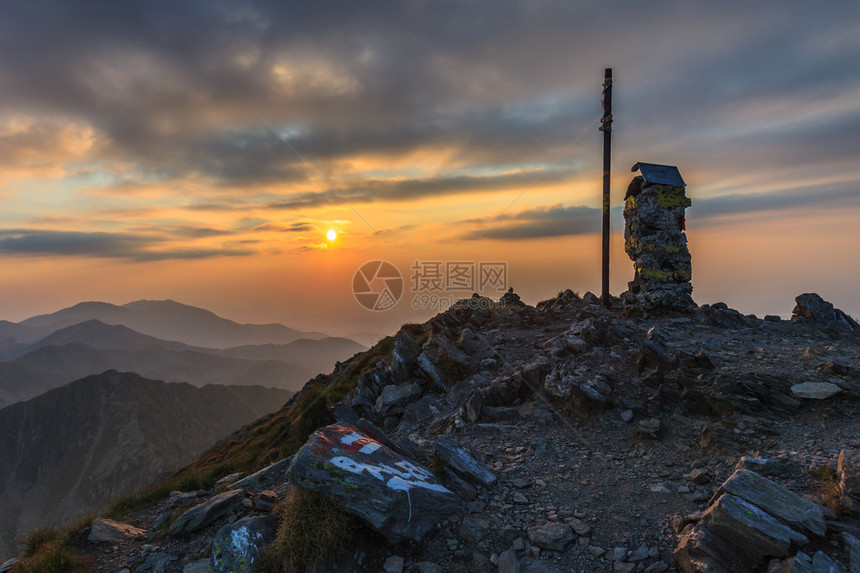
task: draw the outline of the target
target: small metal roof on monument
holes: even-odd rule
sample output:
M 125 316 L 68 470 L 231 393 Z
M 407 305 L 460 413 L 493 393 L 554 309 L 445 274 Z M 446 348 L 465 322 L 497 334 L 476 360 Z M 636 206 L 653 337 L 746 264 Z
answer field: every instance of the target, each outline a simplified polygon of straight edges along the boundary
M 650 163 L 638 162 L 631 169 L 632 173 L 638 170 L 641 174 L 645 182 L 685 187 L 686 185 L 677 167 Z

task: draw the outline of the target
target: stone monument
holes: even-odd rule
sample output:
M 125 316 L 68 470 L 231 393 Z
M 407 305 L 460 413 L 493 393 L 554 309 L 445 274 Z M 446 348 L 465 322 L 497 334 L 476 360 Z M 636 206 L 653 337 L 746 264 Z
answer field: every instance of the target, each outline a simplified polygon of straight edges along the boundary
M 645 311 L 693 311 L 697 306 L 692 298 L 691 271 L 691 260 L 685 233 L 685 209 L 692 203 L 685 193 L 686 185 L 676 167 L 639 162 L 633 166 L 632 171 L 641 173 L 630 182 L 625 198 L 625 250 L 634 263 L 635 277 L 622 297 L 625 307 L 637 307 Z

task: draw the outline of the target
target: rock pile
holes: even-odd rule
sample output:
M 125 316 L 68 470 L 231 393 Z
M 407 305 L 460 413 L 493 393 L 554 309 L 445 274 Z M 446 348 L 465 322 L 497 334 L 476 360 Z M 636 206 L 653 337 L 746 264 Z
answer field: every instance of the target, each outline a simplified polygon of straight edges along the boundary
M 738 469 L 716 492 L 708 508 L 694 524 L 687 524 L 679 534 L 679 543 L 675 553 L 676 559 L 686 573 L 705 573 L 754 571 L 769 559 L 793 557 L 799 548 L 809 545 L 811 540 L 823 538 L 827 530 L 822 507 L 794 493 L 770 479 L 745 469 Z
M 635 306 L 646 311 L 667 310 L 689 311 L 697 308 L 691 296 L 691 259 L 685 234 L 685 208 L 691 204 L 679 175 L 675 184 L 661 183 L 659 178 L 650 178 L 643 164 L 636 164 L 634 171 L 642 166 L 643 175 L 636 176 L 630 184 L 625 199 L 625 250 L 634 263 L 635 275 L 622 299 L 626 306 Z

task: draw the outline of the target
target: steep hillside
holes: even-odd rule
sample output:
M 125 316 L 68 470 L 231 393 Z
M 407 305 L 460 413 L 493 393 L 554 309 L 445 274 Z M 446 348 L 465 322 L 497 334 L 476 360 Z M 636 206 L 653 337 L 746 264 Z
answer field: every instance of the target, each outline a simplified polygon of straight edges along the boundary
M 336 360 L 344 360 L 360 352 L 367 350 L 367 347 L 361 345 L 350 339 L 335 337 L 328 337 L 319 339 L 301 339 L 285 344 L 248 345 L 221 350 L 220 354 L 240 358 L 278 360 L 298 365 L 314 373 L 330 372 L 334 365 Z
M 15 537 L 42 525 L 63 523 L 86 511 L 98 508 L 119 495 L 142 487 L 188 462 L 212 444 L 243 425 L 279 408 L 291 396 L 287 391 L 256 386 L 225 386 L 209 385 L 199 388 L 186 384 L 174 384 L 146 379 L 136 374 L 109 371 L 102 374 L 87 377 L 50 391 L 31 400 L 0 409 L 0 538 L 0 554 L 11 555 Z
M 0 407 L 37 396 L 47 390 L 61 386 L 78 378 L 112 369 L 137 372 L 147 377 L 175 382 L 186 382 L 199 386 L 210 384 L 259 385 L 296 391 L 313 372 L 301 367 L 274 360 L 255 360 L 221 356 L 204 350 L 171 350 L 158 344 L 134 346 L 137 350 L 104 348 L 98 349 L 85 344 L 76 342 L 57 346 L 52 345 L 38 348 L 14 360 L 0 362 Z

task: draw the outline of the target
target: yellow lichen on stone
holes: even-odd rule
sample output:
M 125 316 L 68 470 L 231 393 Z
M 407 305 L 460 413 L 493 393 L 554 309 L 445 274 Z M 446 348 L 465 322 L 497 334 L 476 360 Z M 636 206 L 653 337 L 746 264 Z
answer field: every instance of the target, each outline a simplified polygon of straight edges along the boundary
M 683 195 L 683 188 L 663 186 L 655 186 L 654 190 L 657 196 L 658 205 L 665 208 L 672 207 L 689 207 L 691 204 L 691 200 Z
M 659 269 L 645 268 L 637 269 L 641 277 L 648 280 L 653 280 L 665 282 L 674 281 L 679 282 L 691 280 L 691 272 L 686 270 L 674 271 L 666 271 Z

